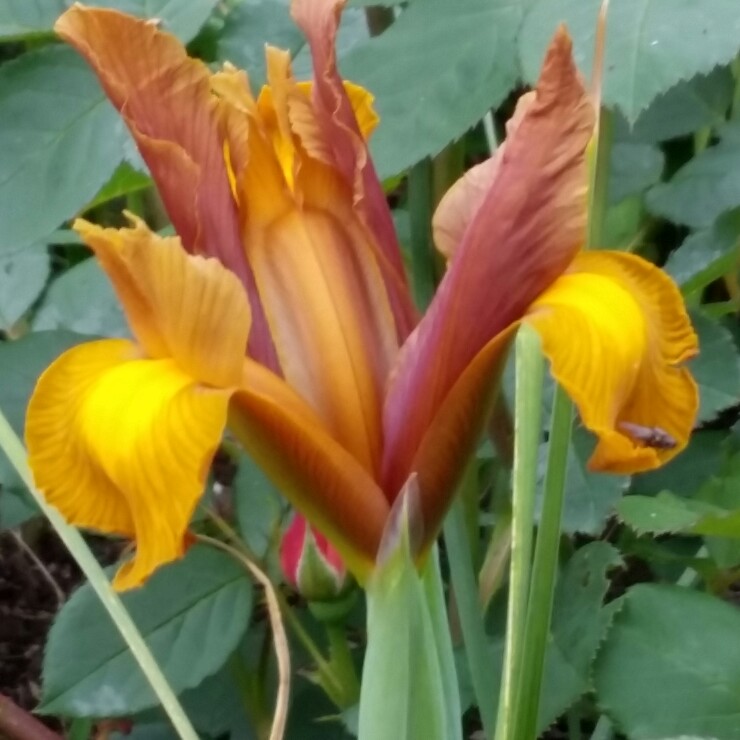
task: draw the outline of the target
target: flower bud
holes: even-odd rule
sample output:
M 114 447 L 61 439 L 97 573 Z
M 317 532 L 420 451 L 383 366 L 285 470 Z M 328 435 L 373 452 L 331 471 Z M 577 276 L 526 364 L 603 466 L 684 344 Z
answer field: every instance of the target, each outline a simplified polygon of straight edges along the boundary
M 280 553 L 281 566 L 287 581 L 308 601 L 330 601 L 342 595 L 350 579 L 341 557 L 328 542 L 326 538 L 306 521 L 301 515 L 296 514 L 283 536 Z

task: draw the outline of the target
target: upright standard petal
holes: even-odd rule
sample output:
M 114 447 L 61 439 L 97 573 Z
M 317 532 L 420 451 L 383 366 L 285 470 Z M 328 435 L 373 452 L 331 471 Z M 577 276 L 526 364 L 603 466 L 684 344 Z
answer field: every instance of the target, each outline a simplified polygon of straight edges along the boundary
M 243 249 L 236 205 L 231 192 L 208 68 L 201 62 L 187 57 L 184 47 L 174 36 L 160 31 L 153 24 L 113 10 L 89 8 L 76 4 L 58 19 L 55 29 L 60 36 L 74 46 L 93 68 L 113 105 L 120 111 L 149 167 L 171 220 L 186 249 L 191 253 L 215 256 L 238 276 L 249 292 L 254 324 L 250 337 L 250 353 L 269 366 L 276 367 L 274 351 Z
M 587 252 L 579 255 L 569 270 L 535 301 L 526 320 L 536 328 L 542 337 L 543 350 L 550 360 L 553 375 L 578 405 L 583 424 L 596 434 L 599 442 L 589 464 L 593 469 L 623 473 L 634 473 L 656 468 L 680 452 L 687 444 L 698 408 L 698 395 L 696 385 L 689 372 L 682 364 L 698 352 L 698 344 L 678 289 L 662 271 L 639 257 L 616 252 Z
M 337 71 L 335 44 L 339 19 L 346 0 L 292 0 L 292 15 L 306 36 L 311 49 L 314 69 L 314 81 L 311 97 L 315 123 L 296 113 L 293 118 L 296 132 L 305 142 L 307 149 L 318 148 L 328 153 L 334 166 L 351 189 L 353 206 L 372 236 L 370 241 L 374 248 L 396 318 L 400 342 L 404 339 L 416 324 L 417 316 L 408 287 L 399 246 L 390 212 L 367 147 L 361 126 L 367 123 L 366 105 L 353 109 L 359 101 L 356 89 L 348 89 Z
M 63 354 L 40 378 L 29 405 L 26 424 L 26 442 L 37 487 L 71 524 L 134 538 L 137 547 L 133 559 L 120 569 L 114 583 L 120 590 L 140 585 L 157 567 L 183 555 L 188 524 L 204 486 L 208 468 L 224 429 L 230 391 L 202 388 L 171 360 L 138 360 L 135 346 L 126 340 L 107 340 L 81 345 Z
M 523 316 L 530 303 L 566 268 L 584 242 L 586 223 L 586 150 L 592 131 L 594 115 L 571 56 L 571 41 L 562 28 L 551 43 L 535 93 L 524 101 L 504 146 L 483 172 L 491 178 L 487 188 L 477 187 L 476 207 L 462 223 L 454 212 L 444 212 L 460 199 L 452 198 L 437 218 L 437 229 L 450 220 L 444 251 L 452 255 L 447 272 L 425 317 L 402 349 L 384 404 L 385 453 L 382 482 L 387 491 L 398 491 L 412 470 L 412 461 L 437 411 L 463 372 L 490 340 Z M 456 245 L 450 243 L 450 235 L 460 240 Z M 490 356 L 493 367 L 498 360 Z M 464 456 L 455 463 L 463 465 Z

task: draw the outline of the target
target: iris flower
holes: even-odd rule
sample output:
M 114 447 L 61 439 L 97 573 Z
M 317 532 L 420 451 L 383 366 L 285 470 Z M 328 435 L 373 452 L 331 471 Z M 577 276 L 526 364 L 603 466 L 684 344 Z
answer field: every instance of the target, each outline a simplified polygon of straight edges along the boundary
M 28 410 L 26 439 L 37 486 L 72 524 L 127 536 L 136 542 L 135 556 L 118 571 L 114 584 L 121 589 L 139 585 L 160 565 L 181 556 L 188 542 L 188 524 L 203 489 L 210 462 L 227 425 L 300 512 L 326 536 L 361 583 L 370 574 L 391 507 L 410 479 L 418 489 L 425 549 L 434 540 L 465 464 L 484 426 L 512 336 L 523 320 L 538 330 L 554 376 L 576 401 L 583 424 L 599 438 L 590 463 L 595 470 L 633 472 L 656 468 L 685 447 L 697 410 L 697 389 L 684 363 L 698 347 L 678 291 L 662 271 L 634 255 L 583 251 L 587 214 L 587 147 L 593 134 L 594 112 L 572 60 L 570 38 L 561 29 L 550 44 L 537 87 L 520 100 L 504 143 L 492 158 L 469 171 L 444 197 L 434 217 L 435 242 L 448 261 L 447 271 L 425 316 L 416 316 L 390 214 L 365 142 L 377 121 L 368 92 L 339 78 L 334 47 L 342 0 L 294 0 L 291 12 L 310 43 L 315 78 L 309 84 L 293 79 L 288 52 L 267 48 L 267 84 L 255 98 L 245 74 L 229 66 L 214 74 L 158 26 L 114 11 L 73 6 L 57 21 L 56 31 L 85 57 L 128 126 L 157 186 L 178 236 L 159 237 L 132 215 L 126 229 L 103 228 L 78 219 L 74 226 L 112 281 L 127 316 L 133 340 L 107 339 L 79 345 L 59 357 L 40 378 Z

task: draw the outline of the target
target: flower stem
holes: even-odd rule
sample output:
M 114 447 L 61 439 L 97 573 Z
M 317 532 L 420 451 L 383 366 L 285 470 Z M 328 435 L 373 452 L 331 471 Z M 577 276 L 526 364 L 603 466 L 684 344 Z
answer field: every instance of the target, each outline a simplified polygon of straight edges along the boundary
M 199 740 L 196 733 L 150 650 L 117 593 L 112 588 L 105 573 L 77 529 L 67 524 L 57 510 L 49 505 L 34 485 L 32 475 L 26 460 L 26 450 L 0 410 L 0 446 L 28 489 L 38 506 L 46 516 L 88 580 L 93 589 L 111 618 L 156 695 L 178 734 L 182 740 Z
M 587 241 L 586 248 L 591 249 L 604 247 L 606 219 L 608 200 L 608 191 L 611 151 L 613 139 L 613 114 L 606 108 L 602 108 L 600 113 L 595 152 L 591 162 L 591 172 L 589 194 L 589 215 Z
M 495 725 L 494 706 L 490 699 L 494 692 L 493 673 L 490 667 L 490 661 L 477 586 L 462 501 L 457 495 L 444 522 L 444 537 L 449 563 L 452 586 L 459 615 L 466 656 L 468 661 L 473 686 L 485 734 L 488 738 L 492 737 Z M 475 484 L 475 476 L 469 471 L 463 481 L 463 486 Z M 477 470 L 475 464 L 469 467 L 473 472 Z
M 431 161 L 427 158 L 420 161 L 408 171 L 408 204 L 411 234 L 411 270 L 414 296 L 418 307 L 424 311 L 435 292 L 435 256 L 433 248 L 431 226 L 434 205 L 433 182 L 433 170 Z
M 532 551 L 534 511 L 541 426 L 542 389 L 545 365 L 539 337 L 535 330 L 524 324 L 517 333 L 515 367 L 516 380 L 512 540 L 506 638 L 503 673 L 495 738 L 499 740 L 522 740 L 521 736 L 515 735 L 517 718 L 521 701 L 518 678 L 521 674 Z
M 544 484 L 543 507 L 538 529 L 529 595 L 525 628 L 526 640 L 524 644 L 519 677 L 519 699 L 515 737 L 520 738 L 536 737 L 539 704 L 546 648 L 555 587 L 568 454 L 573 412 L 572 403 L 563 389 L 558 385 L 555 393 L 548 449 L 547 468 Z
M 360 695 L 360 685 L 352 655 L 349 646 L 346 631 L 342 622 L 326 624 L 327 637 L 329 642 L 330 656 L 329 664 L 335 677 L 341 686 L 341 693 L 336 697 L 335 702 L 340 709 L 346 709 L 358 703 Z

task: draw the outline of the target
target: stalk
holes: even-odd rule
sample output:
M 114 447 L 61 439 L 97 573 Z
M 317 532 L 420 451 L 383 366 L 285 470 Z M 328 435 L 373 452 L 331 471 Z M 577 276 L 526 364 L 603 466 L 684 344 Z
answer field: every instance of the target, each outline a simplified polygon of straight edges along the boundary
M 531 566 L 535 499 L 541 426 L 542 389 L 545 365 L 540 346 L 540 340 L 535 330 L 524 323 L 517 333 L 515 367 L 516 380 L 512 539 L 509 592 L 503 674 L 495 736 L 496 740 L 524 740 L 515 734 L 521 696 L 519 679 L 526 635 L 525 628 Z
M 77 529 L 67 524 L 56 509 L 49 505 L 34 485 L 32 474 L 27 464 L 25 448 L 0 410 L 0 446 L 26 486 L 40 509 L 46 516 L 77 563 L 114 623 L 139 666 L 147 679 L 181 740 L 199 740 L 196 733 L 145 641 L 123 604 L 119 596 L 112 588 L 105 573 Z

